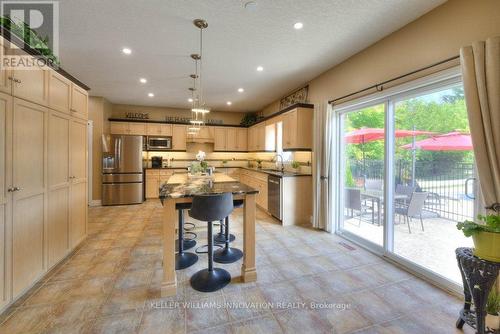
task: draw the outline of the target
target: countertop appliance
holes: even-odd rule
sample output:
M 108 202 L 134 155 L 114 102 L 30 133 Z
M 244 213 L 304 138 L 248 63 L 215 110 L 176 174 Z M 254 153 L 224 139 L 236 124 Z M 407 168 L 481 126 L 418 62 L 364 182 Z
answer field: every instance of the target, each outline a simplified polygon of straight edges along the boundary
M 271 215 L 281 221 L 282 221 L 282 207 L 281 184 L 282 178 L 277 176 L 269 175 L 268 178 L 268 210 Z
M 148 136 L 147 139 L 147 150 L 150 151 L 168 151 L 172 149 L 172 136 L 165 136 L 161 137 L 155 136 Z
M 102 205 L 111 205 L 136 204 L 143 202 L 143 169 L 142 160 L 143 136 L 113 135 L 103 135 L 102 140 L 103 151 L 102 162 Z
M 162 168 L 162 162 L 163 160 L 161 156 L 153 156 L 151 159 L 151 167 L 154 168 Z

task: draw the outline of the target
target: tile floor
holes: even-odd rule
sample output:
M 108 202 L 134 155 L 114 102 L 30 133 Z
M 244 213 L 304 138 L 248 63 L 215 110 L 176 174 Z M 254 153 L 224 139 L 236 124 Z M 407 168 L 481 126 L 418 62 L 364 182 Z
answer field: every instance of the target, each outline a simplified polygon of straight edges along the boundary
M 347 248 L 343 245 L 348 243 L 334 235 L 301 227 L 282 227 L 262 212 L 258 212 L 257 239 L 257 256 L 258 282 L 245 284 L 235 281 L 222 290 L 210 294 L 194 291 L 189 284 L 189 277 L 198 270 L 206 266 L 206 255 L 201 255 L 197 265 L 178 272 L 179 292 L 176 297 L 160 298 L 161 270 L 161 204 L 157 201 L 149 201 L 141 205 L 121 207 L 98 207 L 89 209 L 89 237 L 77 251 L 13 306 L 2 315 L 0 333 L 253 333 L 403 333 L 407 334 L 440 333 L 462 333 L 453 327 L 461 304 L 459 300 L 354 245 Z M 234 247 L 241 247 L 242 237 L 241 210 L 236 210 L 231 219 L 231 231 L 237 236 Z M 203 244 L 206 237 L 206 225 L 197 221 L 198 243 Z M 240 272 L 241 262 L 220 266 L 226 269 L 236 278 Z M 473 333 L 467 328 L 464 333 Z

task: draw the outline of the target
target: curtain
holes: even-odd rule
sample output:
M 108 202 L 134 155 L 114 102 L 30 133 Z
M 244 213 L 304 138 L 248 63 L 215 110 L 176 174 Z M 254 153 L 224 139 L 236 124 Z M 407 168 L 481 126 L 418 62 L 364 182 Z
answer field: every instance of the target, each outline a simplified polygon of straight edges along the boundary
M 331 222 L 332 206 L 331 207 L 332 200 L 330 188 L 330 181 L 328 177 L 330 173 L 331 164 L 332 134 L 333 129 L 332 116 L 328 103 L 324 102 L 315 106 L 314 129 L 314 152 L 315 156 L 313 160 L 313 165 L 314 203 L 314 212 L 313 227 L 325 230 L 331 232 L 333 229 Z
M 500 36 L 488 39 L 484 42 L 476 42 L 469 46 L 461 48 L 460 55 L 465 97 L 474 151 L 482 194 L 486 208 L 500 210 L 500 201 Z

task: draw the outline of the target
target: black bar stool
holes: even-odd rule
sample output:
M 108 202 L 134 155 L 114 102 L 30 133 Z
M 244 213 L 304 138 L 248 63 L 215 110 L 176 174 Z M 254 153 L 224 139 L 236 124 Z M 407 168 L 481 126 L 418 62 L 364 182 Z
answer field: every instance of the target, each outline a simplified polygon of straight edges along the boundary
M 212 292 L 221 289 L 229 283 L 231 279 L 230 273 L 223 269 L 213 267 L 213 248 L 214 244 L 213 235 L 213 221 L 219 221 L 230 215 L 233 210 L 233 201 L 231 193 L 224 193 L 215 195 L 197 196 L 193 198 L 192 208 L 189 212 L 190 217 L 202 221 L 206 221 L 208 226 L 208 268 L 199 271 L 191 277 L 190 282 L 194 290 L 205 292 Z
M 187 243 L 184 241 L 188 241 L 188 245 L 192 244 L 191 248 L 196 244 L 196 240 L 184 240 L 184 210 L 191 207 L 190 203 L 176 203 L 176 209 L 179 210 L 178 223 L 178 241 L 177 245 L 178 249 L 178 252 L 175 259 L 176 261 L 175 265 L 177 270 L 188 268 L 192 265 L 197 262 L 198 258 L 196 254 L 188 252 L 184 252 L 184 248 Z
M 197 233 L 191 232 L 196 226 L 192 223 L 186 223 L 184 217 L 184 210 L 187 210 L 191 208 L 191 203 L 176 203 L 176 210 L 179 210 L 179 224 L 182 220 L 183 229 L 184 233 L 183 234 L 183 250 L 187 250 L 192 248 L 196 245 L 196 241 Z M 176 251 L 179 251 L 179 242 L 180 238 L 176 240 Z M 192 236 L 190 238 L 186 238 L 186 235 Z M 186 224 L 189 224 L 189 228 L 186 227 Z
M 229 247 L 230 240 L 229 235 L 229 215 L 225 219 L 225 233 L 224 237 L 225 241 L 225 247 L 214 252 L 214 256 L 213 257 L 215 262 L 220 263 L 232 263 L 237 261 L 243 257 L 243 253 L 240 249 Z M 243 200 L 233 200 L 233 208 L 239 208 L 243 207 Z
M 226 242 L 225 225 L 225 224 L 224 220 L 221 220 L 220 223 L 220 231 L 214 236 L 214 240 L 216 243 L 223 244 Z M 229 237 L 229 242 L 233 242 L 235 240 L 235 236 L 232 234 L 230 234 Z

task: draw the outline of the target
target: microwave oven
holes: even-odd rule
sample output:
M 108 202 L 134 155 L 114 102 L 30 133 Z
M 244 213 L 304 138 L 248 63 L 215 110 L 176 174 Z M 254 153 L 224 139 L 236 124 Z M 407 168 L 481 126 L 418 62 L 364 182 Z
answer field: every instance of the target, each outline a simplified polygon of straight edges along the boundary
M 147 150 L 150 151 L 167 151 L 172 149 L 172 137 L 170 136 L 161 137 L 155 136 L 148 136 L 147 139 Z

